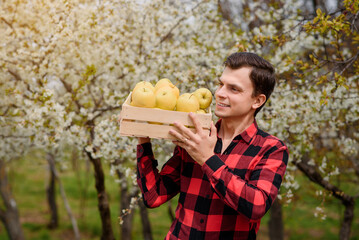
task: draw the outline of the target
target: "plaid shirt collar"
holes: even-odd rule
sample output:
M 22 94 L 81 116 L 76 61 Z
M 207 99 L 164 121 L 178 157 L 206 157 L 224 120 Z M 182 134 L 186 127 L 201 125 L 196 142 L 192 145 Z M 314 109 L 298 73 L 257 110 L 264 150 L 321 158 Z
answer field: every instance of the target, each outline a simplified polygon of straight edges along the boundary
M 254 120 L 254 122 L 245 130 L 240 134 L 235 137 L 234 140 L 234 141 L 238 141 L 241 139 L 242 139 L 249 145 L 257 133 L 258 131 L 258 126 L 256 120 Z M 216 122 L 217 133 L 218 133 L 221 125 L 222 119 L 219 119 L 217 123 Z M 217 135 L 218 138 L 218 134 Z

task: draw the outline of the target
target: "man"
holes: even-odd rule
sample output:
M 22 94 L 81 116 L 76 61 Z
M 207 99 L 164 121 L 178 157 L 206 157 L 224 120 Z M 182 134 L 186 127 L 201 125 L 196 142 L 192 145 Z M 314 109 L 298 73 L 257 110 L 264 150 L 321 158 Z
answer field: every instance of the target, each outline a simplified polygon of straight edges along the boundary
M 164 203 L 179 193 L 178 205 L 176 211 L 176 216 L 165 239 L 255 239 L 258 231 L 261 219 L 269 209 L 276 197 L 284 175 L 288 159 L 288 150 L 284 143 L 275 137 L 257 128 L 255 116 L 270 96 L 275 86 L 275 77 L 272 65 L 254 53 L 241 52 L 230 55 L 224 63 L 225 68 L 218 82 L 218 87 L 215 93 L 216 104 L 214 113 L 220 118 L 215 127 L 212 122 L 210 135 L 204 133 L 194 114 L 189 114 L 196 127 L 196 133 L 192 132 L 180 123 L 174 123 L 177 129 L 170 132 L 177 140 L 173 142 L 177 145 L 172 156 L 163 167 L 160 173 L 157 169 L 157 163 L 153 155 L 149 138 L 139 138 L 139 143 L 137 147 L 138 169 L 138 184 L 142 190 L 144 202 L 148 207 L 156 207 Z

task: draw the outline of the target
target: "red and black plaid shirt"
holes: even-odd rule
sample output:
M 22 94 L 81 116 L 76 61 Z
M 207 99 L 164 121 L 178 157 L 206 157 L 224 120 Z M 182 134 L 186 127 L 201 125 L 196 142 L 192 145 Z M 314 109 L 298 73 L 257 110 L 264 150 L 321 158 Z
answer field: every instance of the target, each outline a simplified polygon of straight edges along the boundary
M 157 162 L 154 158 L 150 142 L 137 146 L 138 170 L 137 182 L 143 193 L 144 203 L 151 208 L 159 206 L 180 193 L 175 218 L 165 239 L 255 239 L 261 219 L 268 210 L 276 197 L 284 175 L 288 159 L 288 150 L 284 143 L 277 138 L 259 129 L 255 122 L 241 134 L 235 137 L 226 150 L 221 155 L 222 141 L 219 137 L 214 150 L 214 155 L 201 166 L 194 161 L 185 150 L 177 146 L 172 157 L 166 163 L 160 172 L 157 169 Z M 216 125 L 219 130 L 220 121 Z

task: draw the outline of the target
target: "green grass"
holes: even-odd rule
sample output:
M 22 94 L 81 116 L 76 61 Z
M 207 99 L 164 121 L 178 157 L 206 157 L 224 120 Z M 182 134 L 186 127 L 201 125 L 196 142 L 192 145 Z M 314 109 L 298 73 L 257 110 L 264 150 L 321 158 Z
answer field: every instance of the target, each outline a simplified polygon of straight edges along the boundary
M 56 189 L 59 218 L 59 228 L 51 230 L 46 227 L 50 218 L 49 211 L 46 200 L 46 188 L 48 181 L 49 175 L 46 161 L 41 153 L 31 153 L 25 158 L 8 163 L 8 175 L 14 197 L 18 206 L 21 222 L 26 239 L 31 240 L 47 239 L 56 240 L 73 239 L 73 229 L 57 185 Z M 77 164 L 79 171 L 75 171 L 71 165 L 67 163 L 67 169 L 59 171 L 62 183 L 65 189 L 66 195 L 71 207 L 72 213 L 75 215 L 82 239 L 99 239 L 102 231 L 100 217 L 97 205 L 97 193 L 95 187 L 95 182 L 92 164 L 87 168 L 84 160 L 79 160 Z M 109 166 L 105 163 L 103 163 L 105 178 L 106 189 L 110 203 L 112 224 L 113 229 L 116 239 L 120 239 L 120 225 L 118 220 L 119 212 L 119 186 L 115 181 L 115 177 L 109 174 Z M 171 223 L 168 215 L 166 211 L 166 204 L 164 206 L 150 211 L 150 215 L 154 239 L 161 239 L 168 230 Z M 135 214 L 133 228 L 133 235 L 134 239 L 142 239 L 141 223 L 138 210 L 135 210 Z M 9 239 L 3 224 L 0 224 L 0 239 L 5 240 Z
M 285 228 L 286 238 L 292 240 L 309 239 L 339 239 L 340 226 L 344 211 L 344 207 L 341 202 L 333 197 L 318 197 L 314 194 L 316 190 L 320 190 L 322 189 L 299 174 L 297 177 L 297 181 L 302 185 L 295 194 L 294 201 L 290 204 L 288 204 L 283 207 L 284 221 L 286 225 Z M 352 225 L 351 240 L 359 240 L 359 230 L 357 226 L 359 226 L 359 202 L 357 201 L 356 203 L 354 219 Z M 315 207 L 323 207 L 326 218 L 324 220 L 319 217 L 314 217 Z M 351 187 L 349 191 L 345 192 L 353 196 L 356 195 L 359 190 L 358 185 L 355 188 Z M 345 190 L 345 186 L 340 186 L 344 188 Z
M 57 186 L 57 200 L 60 216 L 58 229 L 49 230 L 46 226 L 50 218 L 46 198 L 46 188 L 48 177 L 47 164 L 42 154 L 32 153 L 25 158 L 11 162 L 8 166 L 9 179 L 11 183 L 13 194 L 17 203 L 25 237 L 29 240 L 56 240 L 73 239 L 73 230 Z M 291 240 L 324 239 L 338 239 L 340 224 L 344 209 L 338 200 L 331 198 L 323 203 L 327 217 L 324 221 L 314 217 L 314 209 L 322 204 L 322 200 L 314 196 L 313 192 L 319 188 L 303 177 L 300 177 L 301 188 L 297 191 L 293 202 L 283 207 L 283 211 L 285 227 L 285 239 Z M 99 212 L 97 206 L 97 199 L 92 164 L 88 170 L 84 160 L 79 160 L 77 165 L 79 170 L 75 172 L 70 163 L 67 169 L 60 171 L 61 180 L 64 186 L 73 214 L 76 216 L 82 239 L 90 240 L 97 239 L 101 236 L 101 225 Z M 113 176 L 109 175 L 109 167 L 104 163 L 103 165 L 106 176 L 106 189 L 109 196 L 114 234 L 119 240 L 120 226 L 118 221 L 119 209 L 119 188 Z M 149 209 L 150 220 L 154 239 L 163 239 L 171 224 L 167 209 L 167 203 L 157 209 Z M 142 240 L 142 228 L 138 209 L 135 209 L 133 228 L 133 240 Z M 356 205 L 355 218 L 353 223 L 351 240 L 359 240 L 359 204 L 357 201 Z M 258 239 L 267 240 L 269 214 L 267 214 L 262 220 Z M 9 240 L 4 226 L 0 223 L 0 239 Z M 359 187 L 350 186 L 353 195 L 359 191 Z M 178 198 L 174 198 L 172 205 L 174 209 Z

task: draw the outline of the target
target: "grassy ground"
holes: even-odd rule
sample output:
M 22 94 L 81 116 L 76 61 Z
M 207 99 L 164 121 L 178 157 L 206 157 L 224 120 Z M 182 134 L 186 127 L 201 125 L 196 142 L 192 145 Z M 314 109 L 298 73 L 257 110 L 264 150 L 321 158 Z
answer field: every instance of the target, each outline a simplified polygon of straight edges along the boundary
M 26 239 L 33 240 L 58 240 L 73 239 L 73 233 L 71 223 L 68 217 L 62 200 L 59 193 L 57 197 L 60 217 L 60 226 L 54 230 L 49 230 L 46 226 L 50 218 L 46 198 L 46 189 L 48 174 L 46 161 L 39 155 L 29 155 L 26 160 L 19 160 L 9 163 L 9 177 L 12 184 L 12 190 L 20 212 L 21 220 Z M 344 209 L 337 200 L 324 201 L 325 211 L 327 215 L 325 221 L 314 217 L 314 209 L 321 204 L 322 200 L 312 196 L 315 186 L 307 182 L 296 194 L 294 203 L 284 206 L 285 238 L 289 240 L 314 239 L 338 239 L 339 228 Z M 75 172 L 71 166 L 67 169 L 59 172 L 74 215 L 76 216 L 82 239 L 98 239 L 101 234 L 101 226 L 99 214 L 97 207 L 97 201 L 92 166 L 86 167 L 85 161 L 78 165 L 79 171 Z M 110 201 L 113 228 L 117 239 L 119 239 L 119 225 L 118 221 L 119 203 L 119 188 L 113 177 L 108 174 L 109 168 L 104 164 L 106 175 L 106 186 Z M 171 223 L 167 211 L 167 204 L 158 208 L 149 210 L 151 223 L 154 239 L 162 239 L 167 232 Z M 358 201 L 356 205 L 355 219 L 353 223 L 351 240 L 359 240 L 359 206 Z M 140 217 L 136 209 L 134 220 L 133 236 L 135 240 L 142 240 Z M 267 225 L 269 214 L 263 218 L 258 238 L 266 240 L 268 232 Z M 0 239 L 5 240 L 9 239 L 4 227 L 0 223 Z M 353 189 L 353 194 L 359 191 L 358 187 Z M 175 207 L 175 199 L 172 206 Z

